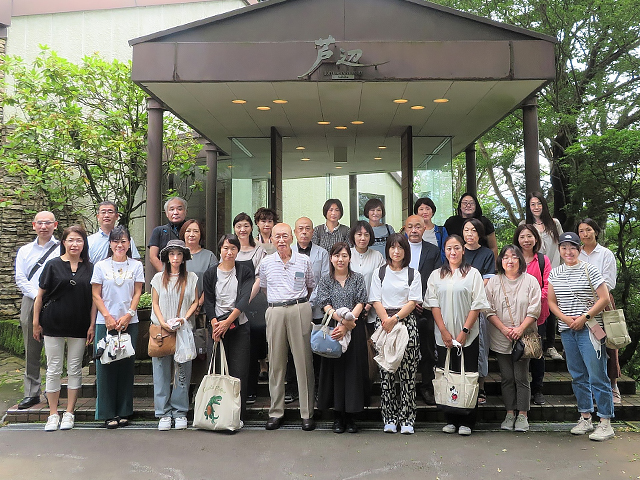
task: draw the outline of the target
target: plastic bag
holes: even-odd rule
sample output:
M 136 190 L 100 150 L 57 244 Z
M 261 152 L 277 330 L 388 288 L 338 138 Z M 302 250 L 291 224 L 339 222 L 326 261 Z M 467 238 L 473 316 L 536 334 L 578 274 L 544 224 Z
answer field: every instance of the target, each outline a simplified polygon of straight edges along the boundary
M 185 363 L 196 358 L 197 354 L 195 344 L 192 328 L 189 322 L 185 321 L 177 331 L 176 336 L 176 348 L 174 356 L 174 360 L 179 363 Z

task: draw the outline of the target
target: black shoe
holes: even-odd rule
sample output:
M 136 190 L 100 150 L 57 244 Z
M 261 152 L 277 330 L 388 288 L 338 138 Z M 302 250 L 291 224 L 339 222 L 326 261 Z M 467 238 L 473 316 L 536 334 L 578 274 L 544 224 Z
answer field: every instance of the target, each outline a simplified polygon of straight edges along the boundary
M 266 423 L 265 428 L 267 430 L 274 430 L 279 429 L 285 419 L 282 417 L 270 417 Z
M 537 405 L 543 405 L 547 402 L 546 401 L 543 394 L 541 392 L 537 392 L 533 394 L 533 403 Z
M 345 425 L 342 419 L 335 419 L 333 425 L 333 432 L 337 434 L 340 434 L 345 432 Z
M 420 389 L 419 391 L 420 395 L 424 401 L 426 405 L 434 405 L 436 404 L 435 400 L 434 393 L 426 389 Z
M 18 404 L 17 408 L 20 410 L 27 409 L 40 403 L 40 396 L 34 396 L 30 397 L 24 397 Z
M 346 425 L 346 431 L 349 433 L 358 433 L 359 430 L 356 424 L 351 420 L 352 421 L 348 421 Z
M 294 401 L 298 400 L 299 396 L 297 392 L 288 392 L 290 393 L 285 393 L 284 402 L 285 404 L 289 404 L 294 402 Z
M 266 371 L 261 371 L 258 376 L 258 380 L 263 382 L 267 382 L 268 380 L 268 372 Z
M 253 394 L 255 395 L 247 395 L 246 402 L 244 402 L 248 405 L 255 404 L 257 397 L 257 395 Z
M 315 422 L 313 418 L 308 418 L 310 419 L 302 419 L 302 430 L 306 431 L 310 431 L 314 430 L 316 426 Z

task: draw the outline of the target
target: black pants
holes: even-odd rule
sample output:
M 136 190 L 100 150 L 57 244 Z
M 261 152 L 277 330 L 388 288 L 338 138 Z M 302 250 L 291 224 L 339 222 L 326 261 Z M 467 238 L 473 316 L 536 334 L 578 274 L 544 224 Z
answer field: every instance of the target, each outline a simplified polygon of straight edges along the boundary
M 424 310 L 419 316 L 415 311 L 416 316 L 417 326 L 420 342 L 420 350 L 421 358 L 418 365 L 418 371 L 422 377 L 422 383 L 420 387 L 421 391 L 425 390 L 433 393 L 433 389 L 434 369 L 436 365 L 436 346 L 434 332 L 435 321 L 430 310 Z
M 246 314 L 249 320 L 250 338 L 250 347 L 249 370 L 247 389 L 247 395 L 257 395 L 258 378 L 260 369 L 259 364 L 259 360 L 266 358 L 267 354 L 266 328 L 265 313 L 268 306 L 266 296 L 260 291 L 249 305 Z
M 458 414 L 445 412 L 445 419 L 448 424 L 453 424 L 457 428 L 461 426 L 466 426 L 472 429 L 474 428 L 477 416 L 477 411 L 478 407 L 476 403 L 475 408 L 468 414 Z M 465 362 L 464 364 L 466 372 L 478 372 L 479 342 L 479 336 L 468 346 L 463 348 L 464 358 Z M 457 372 L 461 372 L 460 363 L 460 357 L 456 353 L 456 348 L 454 347 L 451 352 L 450 365 L 450 370 Z M 437 365 L 440 368 L 444 368 L 447 352 L 446 347 L 437 345 L 437 352 L 438 356 Z

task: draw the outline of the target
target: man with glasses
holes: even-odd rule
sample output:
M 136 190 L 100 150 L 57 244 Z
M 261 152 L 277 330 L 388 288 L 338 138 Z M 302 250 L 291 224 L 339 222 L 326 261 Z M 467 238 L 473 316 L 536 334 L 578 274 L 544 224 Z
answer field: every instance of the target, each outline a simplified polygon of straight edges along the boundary
M 110 233 L 117 224 L 119 218 L 119 214 L 115 203 L 110 201 L 104 201 L 98 205 L 97 219 L 99 227 L 98 231 L 88 237 L 89 253 L 90 261 L 95 265 L 97 262 L 107 258 L 109 250 L 109 237 Z M 132 237 L 130 245 L 132 253 L 132 258 L 137 259 L 141 259 Z
M 266 291 L 268 306 L 265 317 L 267 338 L 269 350 L 269 387 L 271 402 L 268 420 L 265 427 L 268 431 L 278 429 L 282 424 L 284 417 L 285 376 L 289 347 L 295 361 L 303 431 L 310 431 L 316 427 L 313 418 L 314 406 L 314 379 L 312 355 L 310 344 L 312 309 L 308 300 L 316 285 L 310 259 L 305 255 L 292 251 L 293 234 L 290 226 L 280 222 L 272 228 L 272 240 L 277 252 L 264 258 L 259 266 L 260 286 Z
M 187 213 L 187 201 L 179 197 L 173 197 L 165 202 L 164 209 L 169 223 L 154 228 L 148 243 L 150 261 L 157 272 L 162 271 L 164 267 L 159 256 L 160 252 L 167 244 L 170 240 L 179 239 L 179 233 L 182 226 L 185 222 Z
M 40 364 L 42 343 L 33 338 L 33 308 L 35 298 L 38 292 L 40 276 L 44 265 L 47 261 L 60 255 L 59 248 L 59 243 L 52 235 L 58 224 L 53 213 L 45 210 L 37 213 L 32 223 L 33 228 L 37 235 L 35 240 L 21 247 L 18 251 L 15 264 L 15 275 L 16 283 L 23 295 L 21 307 L 20 320 L 25 350 L 24 397 L 18 405 L 18 409 L 26 409 L 40 403 L 41 385 Z

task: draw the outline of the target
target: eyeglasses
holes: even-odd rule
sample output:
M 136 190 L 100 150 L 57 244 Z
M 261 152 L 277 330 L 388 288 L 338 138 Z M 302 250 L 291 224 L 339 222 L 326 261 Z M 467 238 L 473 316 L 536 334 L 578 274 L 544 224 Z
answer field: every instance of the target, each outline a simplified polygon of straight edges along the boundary
M 39 226 L 49 226 L 56 223 L 55 221 L 35 221 L 33 223 Z
M 101 210 L 99 211 L 99 215 L 113 215 L 117 213 L 115 210 L 111 209 L 107 210 Z
M 475 202 L 473 201 L 463 201 L 462 200 L 461 205 L 466 206 L 475 206 Z

